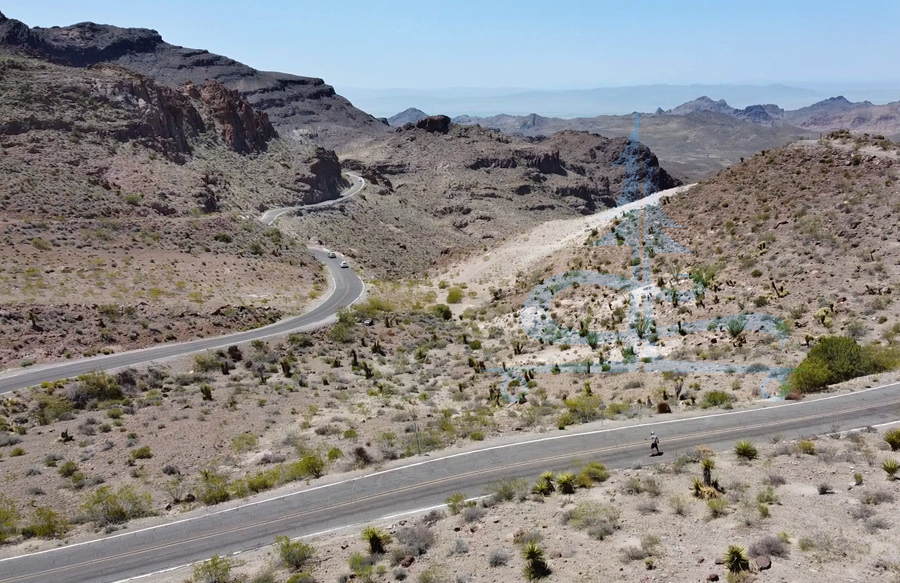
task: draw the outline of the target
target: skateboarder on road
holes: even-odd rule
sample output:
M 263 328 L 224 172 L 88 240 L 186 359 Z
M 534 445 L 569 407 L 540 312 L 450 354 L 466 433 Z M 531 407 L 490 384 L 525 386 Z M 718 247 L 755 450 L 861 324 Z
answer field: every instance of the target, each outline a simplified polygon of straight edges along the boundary
M 655 433 L 651 431 L 650 437 L 651 443 L 651 456 L 660 455 L 659 448 L 659 440 Z

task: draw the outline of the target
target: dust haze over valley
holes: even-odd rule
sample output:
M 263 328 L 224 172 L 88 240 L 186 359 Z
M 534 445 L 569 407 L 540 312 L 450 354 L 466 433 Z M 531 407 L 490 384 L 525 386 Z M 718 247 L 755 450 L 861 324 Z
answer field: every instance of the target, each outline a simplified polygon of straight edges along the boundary
M 285 72 L 256 69 L 229 56 L 170 43 L 167 31 L 93 23 L 37 27 L 0 12 L 0 425 L 0 581 L 114 581 L 143 576 L 163 582 L 490 581 L 900 581 L 898 502 L 900 471 L 900 87 L 892 80 L 778 84 L 635 85 L 585 90 L 349 90 L 352 100 L 299 59 Z M 661 456 L 646 457 L 650 429 L 661 436 Z M 306 59 L 330 49 L 309 42 Z M 387 40 L 371 29 L 373 52 Z

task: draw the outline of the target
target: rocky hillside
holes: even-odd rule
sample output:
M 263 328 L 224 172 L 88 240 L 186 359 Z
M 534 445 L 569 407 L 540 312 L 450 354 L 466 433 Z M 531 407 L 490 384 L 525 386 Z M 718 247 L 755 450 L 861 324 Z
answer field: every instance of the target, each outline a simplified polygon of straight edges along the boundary
M 141 73 L 164 85 L 179 87 L 189 82 L 199 86 L 209 79 L 217 81 L 226 87 L 239 92 L 256 110 L 266 113 L 281 132 L 287 134 L 297 132 L 331 148 L 361 135 L 376 135 L 387 130 L 387 125 L 354 107 L 321 79 L 257 70 L 231 59 L 202 50 L 179 47 L 166 43 L 158 32 L 146 29 L 124 28 L 87 22 L 64 27 L 30 28 L 20 21 L 9 19 L 0 12 L 0 47 L 5 51 L 33 56 L 74 67 L 86 67 L 100 63 L 113 63 Z
M 322 211 L 296 220 L 297 232 L 308 233 L 360 261 L 378 277 L 415 276 L 461 252 L 488 249 L 497 242 L 545 220 L 588 214 L 616 205 L 624 189 L 633 197 L 674 186 L 675 182 L 659 165 L 655 155 L 648 149 L 623 138 L 609 139 L 581 132 L 564 132 L 545 139 L 513 137 L 494 131 L 452 124 L 445 116 L 432 116 L 398 130 L 385 139 L 350 152 L 343 164 L 362 173 L 374 186 L 339 210 Z M 628 184 L 644 184 L 644 192 L 624 188 Z
M 309 203 L 335 197 L 345 185 L 335 153 L 278 137 L 265 114 L 256 112 L 242 96 L 214 81 L 174 89 L 119 66 L 102 64 L 84 70 L 19 56 L 0 55 L 0 232 L 3 242 L 0 258 L 0 366 L 134 347 L 256 325 L 302 307 L 322 276 L 302 241 L 290 240 L 252 220 L 261 208 Z
M 387 119 L 389 124 L 391 127 L 401 127 L 408 123 L 416 123 L 428 116 L 426 113 L 416 108 L 409 108 Z
M 640 140 L 659 156 L 662 165 L 674 175 L 686 181 L 692 181 L 713 175 L 718 171 L 762 150 L 780 146 L 800 138 L 818 137 L 818 133 L 781 124 L 769 126 L 751 122 L 720 111 L 699 108 L 684 115 L 644 114 L 640 115 Z M 550 118 L 533 114 L 526 116 L 499 115 L 487 118 L 465 116 L 454 118 L 454 122 L 468 125 L 475 124 L 509 133 L 518 133 L 528 136 L 546 136 L 565 130 L 585 131 L 609 137 L 630 136 L 634 127 L 635 115 L 568 119 Z
M 840 129 L 844 129 L 857 133 L 880 134 L 894 140 L 900 139 L 900 101 L 879 105 L 867 101 L 854 103 L 841 96 L 819 102 L 808 107 L 786 112 L 785 117 L 786 122 L 799 127 L 825 132 Z

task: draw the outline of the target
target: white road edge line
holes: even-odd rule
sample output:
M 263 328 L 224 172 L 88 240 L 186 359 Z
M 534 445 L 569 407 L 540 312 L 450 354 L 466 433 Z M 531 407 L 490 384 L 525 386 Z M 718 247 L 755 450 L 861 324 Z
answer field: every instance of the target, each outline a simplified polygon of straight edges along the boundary
M 0 559 L 0 563 L 23 558 L 45 554 L 76 547 L 100 543 L 117 538 L 169 527 L 232 512 L 266 503 L 337 486 L 445 460 L 538 443 L 628 430 L 636 428 L 687 422 L 695 420 L 746 414 L 764 410 L 763 408 L 756 408 L 665 421 L 646 423 L 553 436 L 493 446 L 434 458 L 375 472 L 369 474 L 259 500 L 212 512 L 110 536 L 11 557 Z M 796 406 L 827 400 L 838 399 L 898 386 L 900 383 L 895 382 L 886 385 L 864 389 L 857 391 L 824 397 L 810 401 L 800 401 L 772 406 L 764 409 L 772 409 Z

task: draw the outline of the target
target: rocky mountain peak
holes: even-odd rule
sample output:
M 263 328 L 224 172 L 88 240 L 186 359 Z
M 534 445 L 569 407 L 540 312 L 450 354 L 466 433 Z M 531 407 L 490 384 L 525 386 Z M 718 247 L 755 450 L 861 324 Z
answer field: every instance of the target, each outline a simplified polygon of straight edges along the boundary
M 186 84 L 181 90 L 189 95 L 198 95 L 210 108 L 216 120 L 222 127 L 222 138 L 232 149 L 242 154 L 266 150 L 268 140 L 277 137 L 277 132 L 271 124 L 267 114 L 255 111 L 248 102 L 238 91 L 229 89 L 217 81 L 207 80 L 199 90 L 193 83 Z

